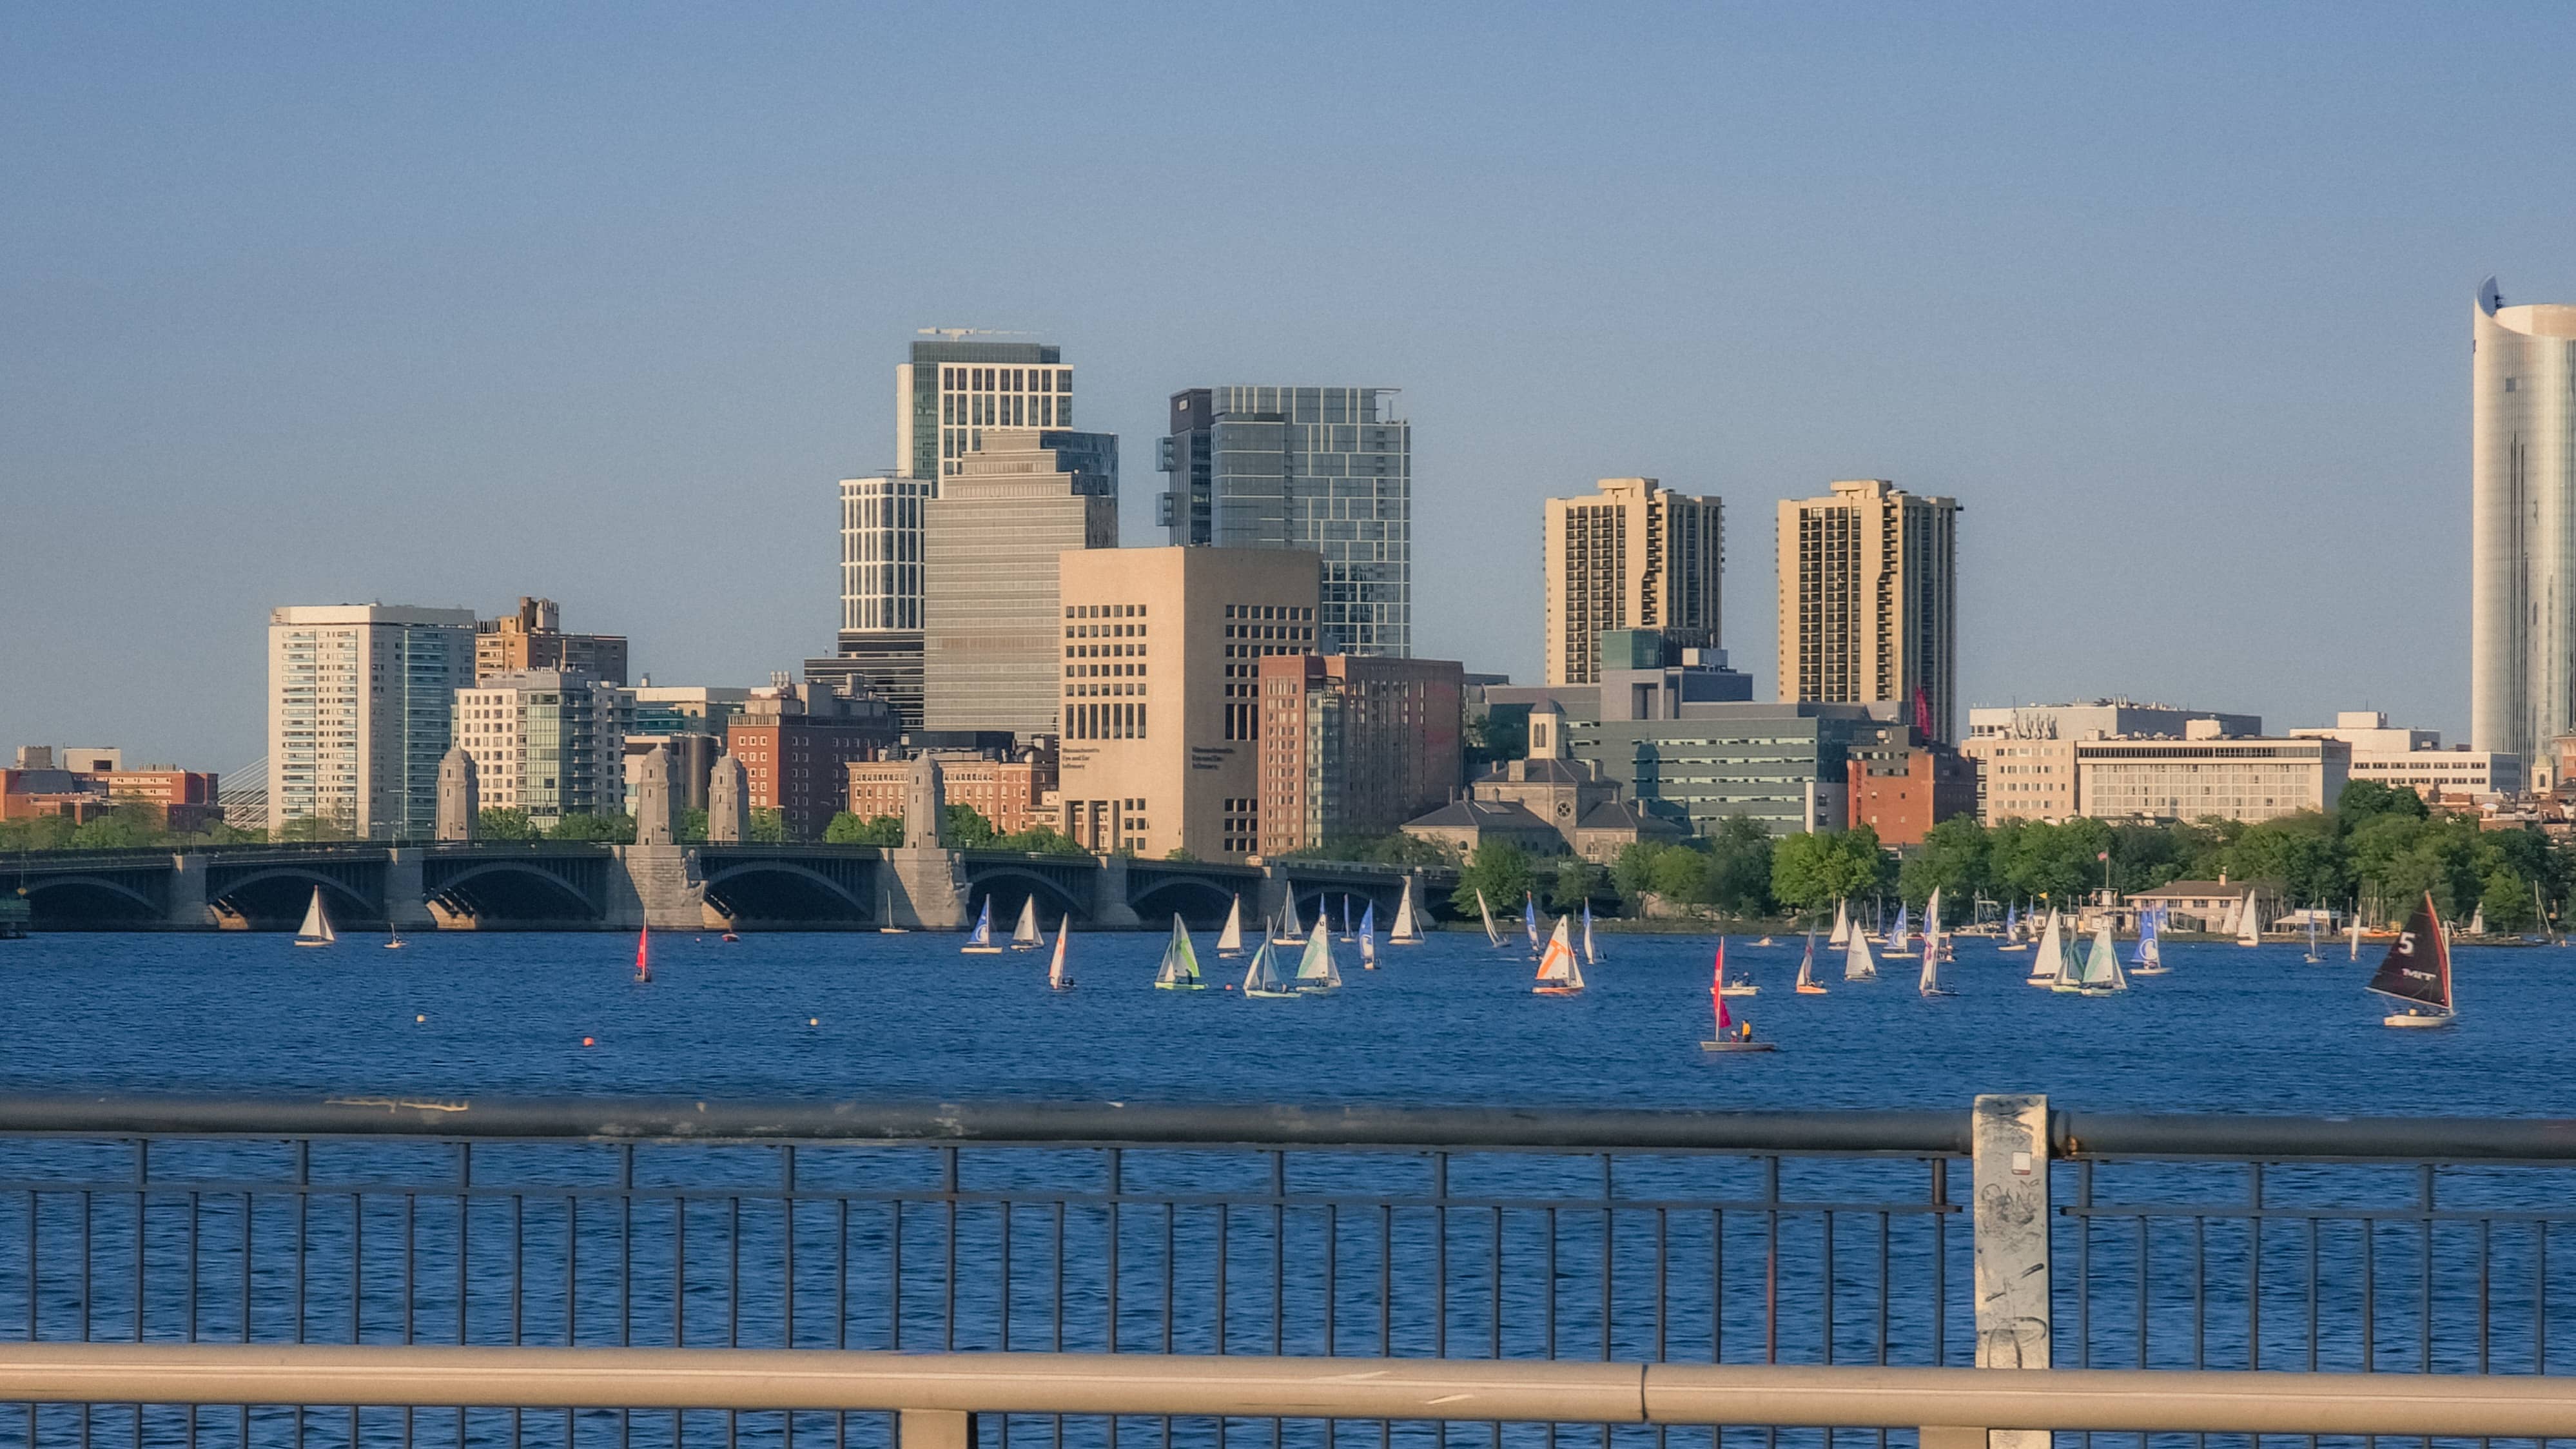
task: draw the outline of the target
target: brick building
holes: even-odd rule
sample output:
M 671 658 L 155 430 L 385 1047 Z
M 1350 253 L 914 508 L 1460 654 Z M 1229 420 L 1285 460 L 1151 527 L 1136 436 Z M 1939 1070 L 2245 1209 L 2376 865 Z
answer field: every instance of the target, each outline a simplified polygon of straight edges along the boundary
M 843 696 L 810 684 L 777 686 L 754 690 L 743 711 L 727 723 L 727 751 L 745 768 L 749 807 L 778 809 L 790 840 L 815 841 L 849 799 L 848 765 L 874 759 L 896 741 L 900 726 L 892 706 L 875 696 Z
M 971 806 L 1004 835 L 1015 834 L 1037 825 L 1057 825 L 1054 761 L 1031 751 L 1026 758 L 996 759 L 982 756 L 932 752 L 940 764 L 946 803 Z M 903 817 L 904 785 L 912 768 L 910 761 L 886 759 L 851 763 L 848 767 L 848 811 L 863 821 L 879 817 Z
M 1266 856 L 1387 835 L 1448 800 L 1462 780 L 1463 668 L 1455 661 L 1348 655 L 1289 654 L 1259 660 L 1259 850 Z

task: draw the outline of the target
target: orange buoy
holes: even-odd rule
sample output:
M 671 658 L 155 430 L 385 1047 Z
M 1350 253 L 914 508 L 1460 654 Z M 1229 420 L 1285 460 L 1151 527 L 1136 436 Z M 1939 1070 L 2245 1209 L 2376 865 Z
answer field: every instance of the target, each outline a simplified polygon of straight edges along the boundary
M 586 1036 L 581 1040 L 584 1047 L 590 1047 L 595 1044 L 594 1038 Z

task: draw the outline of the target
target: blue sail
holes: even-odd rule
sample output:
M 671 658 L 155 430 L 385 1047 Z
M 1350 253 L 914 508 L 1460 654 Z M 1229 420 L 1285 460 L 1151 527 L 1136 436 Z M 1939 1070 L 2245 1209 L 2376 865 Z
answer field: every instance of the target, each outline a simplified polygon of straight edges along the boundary
M 984 901 L 976 924 L 970 938 L 970 945 L 990 945 L 992 932 L 989 895 Z

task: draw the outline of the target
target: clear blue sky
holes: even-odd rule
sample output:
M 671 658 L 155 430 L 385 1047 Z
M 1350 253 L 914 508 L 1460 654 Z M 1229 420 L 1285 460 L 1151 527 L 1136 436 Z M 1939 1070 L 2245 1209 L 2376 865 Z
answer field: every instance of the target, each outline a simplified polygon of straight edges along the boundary
M 1080 368 L 1085 424 L 1123 435 L 1128 539 L 1151 538 L 1154 442 L 1170 390 L 1223 381 L 1400 385 L 1415 428 L 1418 647 L 1527 677 L 1538 664 L 1540 498 L 1635 473 L 1729 500 L 1727 644 L 1770 688 L 1774 500 L 1869 475 L 1962 499 L 1963 692 L 1977 704 L 2125 691 L 2305 724 L 2365 703 L 2455 735 L 2466 727 L 2466 355 L 2472 288 L 2493 271 L 2511 300 L 2576 300 L 2576 112 L 2564 83 L 2576 18 L 2566 7 L 1918 6 L 798 7 L 634 4 L 537 6 L 13 5 L 0 23 L 0 742 L 124 744 L 133 755 L 228 769 L 261 753 L 264 611 L 276 602 L 563 603 L 569 626 L 632 635 L 637 666 L 663 682 L 752 683 L 827 647 L 836 621 L 833 479 L 892 458 L 892 369 L 917 327 L 955 324 L 1044 333 Z

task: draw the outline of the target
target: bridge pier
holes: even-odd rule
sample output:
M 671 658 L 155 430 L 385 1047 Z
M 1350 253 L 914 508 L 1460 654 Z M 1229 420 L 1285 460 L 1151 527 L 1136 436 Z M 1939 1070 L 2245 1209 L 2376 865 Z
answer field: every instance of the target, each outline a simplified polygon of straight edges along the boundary
M 437 929 L 438 922 L 429 909 L 423 869 L 423 852 L 415 848 L 394 848 L 389 851 L 383 889 L 383 909 L 389 925 L 396 930 L 427 931 Z
M 1095 881 L 1092 929 L 1137 929 L 1144 924 L 1130 904 L 1128 857 L 1114 853 L 1102 857 Z
M 163 924 L 170 929 L 206 929 L 217 924 L 207 893 L 207 860 L 202 854 L 178 854 L 173 856 L 173 870 L 167 880 Z
M 967 900 L 971 892 L 960 853 L 943 849 L 906 847 L 884 851 L 879 871 L 882 898 L 889 909 L 890 919 L 879 923 L 918 930 L 961 931 L 969 924 Z
M 1288 868 L 1282 864 L 1273 863 L 1264 865 L 1259 890 L 1259 905 L 1262 921 L 1276 921 L 1290 897 L 1293 887 Z
M 604 925 L 619 929 L 655 928 L 692 931 L 706 929 L 706 899 L 697 852 L 689 847 L 665 844 L 611 847 L 618 868 L 609 872 Z

